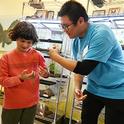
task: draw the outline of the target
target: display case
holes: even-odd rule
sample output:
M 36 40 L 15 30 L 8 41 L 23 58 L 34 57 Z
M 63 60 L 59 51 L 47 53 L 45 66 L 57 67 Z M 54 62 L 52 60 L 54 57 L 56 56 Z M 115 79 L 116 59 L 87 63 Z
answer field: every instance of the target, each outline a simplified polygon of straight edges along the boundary
M 44 110 L 39 112 L 41 112 L 39 116 L 39 114 L 36 114 L 36 120 L 38 120 L 43 123 L 47 123 L 51 124 L 49 123 L 56 124 L 61 122 L 64 120 L 62 120 L 66 113 L 66 109 L 68 98 L 68 90 L 69 78 L 67 77 L 60 78 L 48 77 L 50 78 L 46 79 L 41 78 L 40 83 L 40 101 L 41 99 L 40 103 L 41 109 L 39 110 Z

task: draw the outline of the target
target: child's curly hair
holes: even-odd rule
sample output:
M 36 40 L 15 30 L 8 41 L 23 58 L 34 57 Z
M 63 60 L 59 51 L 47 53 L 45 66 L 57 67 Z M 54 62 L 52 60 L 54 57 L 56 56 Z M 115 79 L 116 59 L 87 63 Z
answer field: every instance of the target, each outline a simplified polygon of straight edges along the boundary
M 8 35 L 11 40 L 14 41 L 15 41 L 19 38 L 25 39 L 28 40 L 32 40 L 32 44 L 34 44 L 38 42 L 38 36 L 35 28 L 32 24 L 28 22 L 23 21 L 18 23 L 17 23 L 13 29 L 9 31 Z

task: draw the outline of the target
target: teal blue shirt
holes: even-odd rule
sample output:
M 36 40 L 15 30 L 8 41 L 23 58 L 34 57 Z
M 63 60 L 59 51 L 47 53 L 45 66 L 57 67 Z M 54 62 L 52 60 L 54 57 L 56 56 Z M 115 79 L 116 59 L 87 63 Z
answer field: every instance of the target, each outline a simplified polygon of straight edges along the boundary
M 87 32 L 84 36 L 80 38 L 76 38 L 73 43 L 73 51 L 74 57 L 75 59 L 80 61 L 85 60 L 95 60 L 100 62 L 92 72 L 87 76 L 88 78 L 87 90 L 95 95 L 96 95 L 107 98 L 118 99 L 124 99 L 124 55 L 120 44 L 117 40 L 114 34 L 110 28 L 105 25 L 93 24 L 89 24 L 89 27 Z

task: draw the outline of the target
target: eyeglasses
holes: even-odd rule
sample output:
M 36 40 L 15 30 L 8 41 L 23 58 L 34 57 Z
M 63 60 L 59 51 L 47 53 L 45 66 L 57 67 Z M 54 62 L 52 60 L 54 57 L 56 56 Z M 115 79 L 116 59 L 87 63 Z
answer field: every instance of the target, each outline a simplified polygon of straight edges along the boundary
M 73 23 L 69 25 L 65 24 L 61 24 L 61 28 L 65 30 L 69 30 L 69 29 L 73 24 Z

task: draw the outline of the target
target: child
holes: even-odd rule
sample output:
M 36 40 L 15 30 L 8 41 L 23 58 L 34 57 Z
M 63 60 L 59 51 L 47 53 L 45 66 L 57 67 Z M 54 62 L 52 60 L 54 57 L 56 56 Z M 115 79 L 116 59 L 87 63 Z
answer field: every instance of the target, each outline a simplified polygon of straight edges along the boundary
M 33 25 L 27 22 L 22 21 L 24 22 L 19 22 L 9 33 L 9 37 L 12 41 L 16 41 L 16 48 L 2 56 L 0 60 L 0 83 L 4 88 L 4 100 L 2 114 L 2 124 L 19 124 L 17 123 L 24 124 L 33 124 L 34 122 L 35 115 L 37 106 L 39 99 L 39 75 L 45 78 L 47 78 L 49 75 L 48 71 L 47 71 L 45 62 L 44 58 L 39 52 L 32 48 L 32 45 L 38 42 L 38 37 L 35 29 Z

